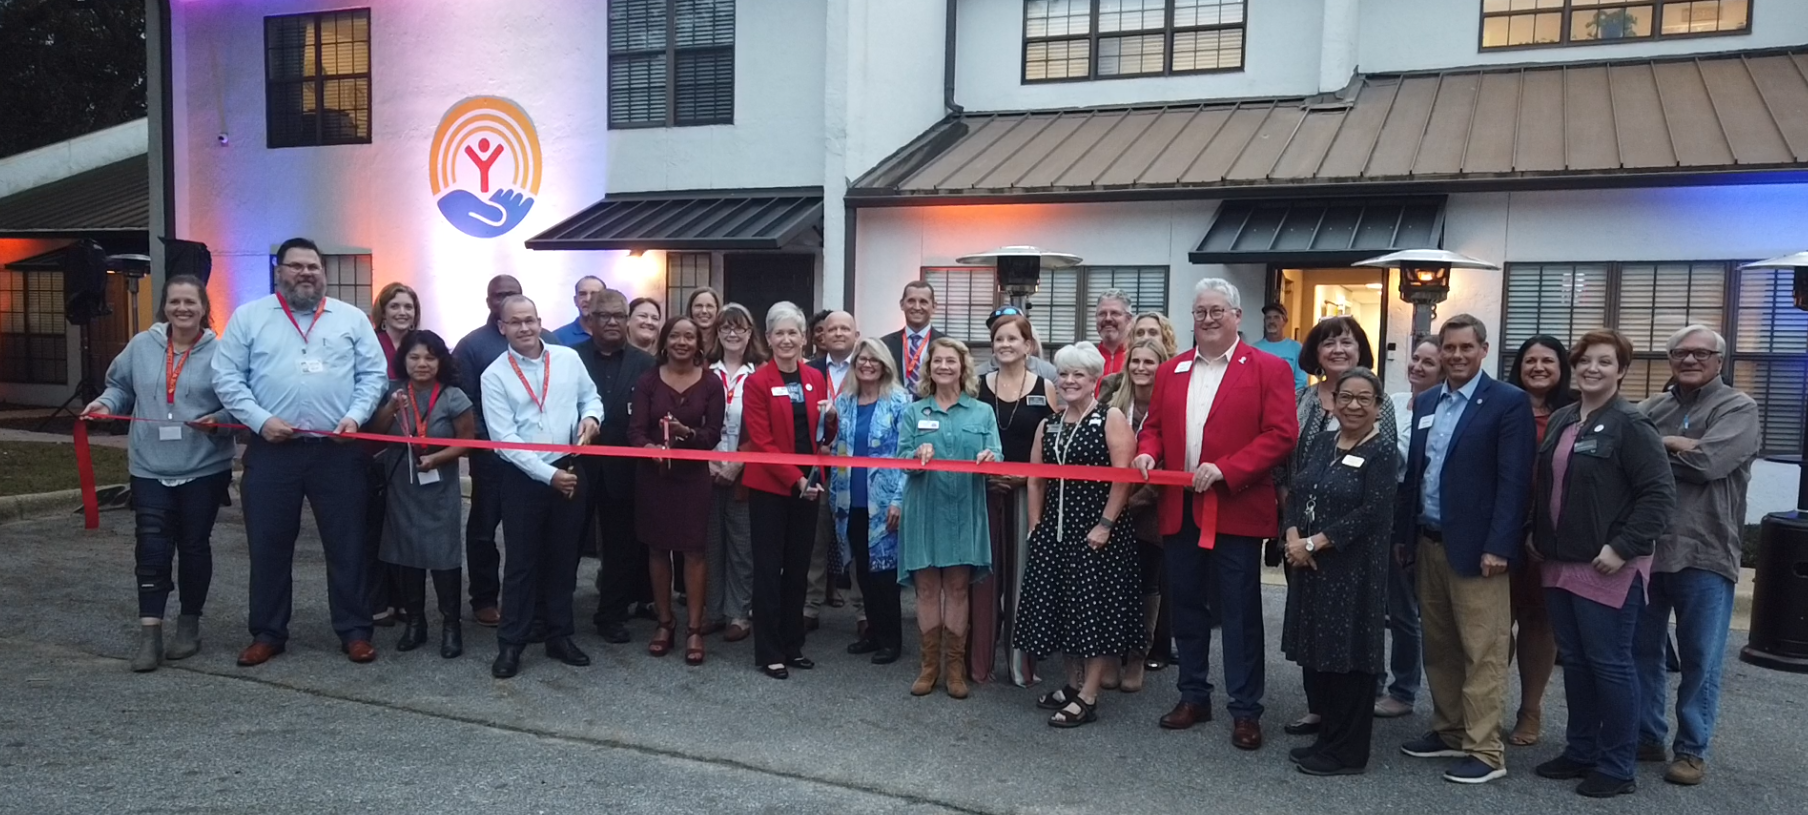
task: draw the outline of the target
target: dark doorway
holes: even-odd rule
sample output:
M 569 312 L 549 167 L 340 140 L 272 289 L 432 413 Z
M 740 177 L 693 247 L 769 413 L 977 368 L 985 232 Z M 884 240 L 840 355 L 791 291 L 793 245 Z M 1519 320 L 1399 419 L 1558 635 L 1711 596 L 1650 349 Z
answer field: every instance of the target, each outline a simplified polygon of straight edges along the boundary
M 807 316 L 813 311 L 815 255 L 800 253 L 729 253 L 724 255 L 724 296 L 729 301 L 739 303 L 748 308 L 760 330 L 764 332 L 764 322 L 767 310 L 778 301 L 789 301 L 797 305 Z

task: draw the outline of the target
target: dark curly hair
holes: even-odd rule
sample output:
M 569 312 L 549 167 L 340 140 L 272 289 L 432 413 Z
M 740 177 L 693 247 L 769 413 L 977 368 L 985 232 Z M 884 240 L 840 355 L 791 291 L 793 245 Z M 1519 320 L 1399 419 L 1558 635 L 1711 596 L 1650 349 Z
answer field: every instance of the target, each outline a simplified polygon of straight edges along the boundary
M 1298 364 L 1301 370 L 1307 374 L 1322 377 L 1327 376 L 1319 360 L 1319 349 L 1327 340 L 1347 335 L 1355 340 L 1358 356 L 1356 367 L 1373 370 L 1375 363 L 1373 350 L 1365 331 L 1357 320 L 1348 316 L 1335 316 L 1320 321 L 1309 331 L 1303 343 Z
M 1535 347 L 1543 347 L 1551 351 L 1557 360 L 1558 374 L 1557 382 L 1545 399 L 1545 406 L 1553 411 L 1576 401 L 1577 397 L 1572 387 L 1573 371 L 1569 352 L 1558 338 L 1543 333 L 1528 338 L 1519 348 L 1513 358 L 1506 377 L 1508 383 L 1523 390 L 1527 389 L 1522 380 L 1523 362 L 1525 355 Z
M 406 333 L 397 345 L 392 364 L 393 369 L 399 373 L 404 379 L 408 379 L 406 358 L 417 345 L 425 347 L 437 360 L 439 364 L 436 380 L 442 385 L 450 387 L 459 385 L 459 378 L 456 361 L 443 338 L 431 330 L 417 330 Z

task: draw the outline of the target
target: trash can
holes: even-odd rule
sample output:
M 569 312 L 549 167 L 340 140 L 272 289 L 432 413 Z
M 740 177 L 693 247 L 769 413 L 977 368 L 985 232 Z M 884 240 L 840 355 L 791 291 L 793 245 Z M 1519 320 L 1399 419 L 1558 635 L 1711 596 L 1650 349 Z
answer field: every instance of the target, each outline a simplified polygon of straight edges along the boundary
M 1751 609 L 1748 644 L 1741 651 L 1740 660 L 1761 667 L 1808 674 L 1808 512 L 1769 513 L 1762 521 Z

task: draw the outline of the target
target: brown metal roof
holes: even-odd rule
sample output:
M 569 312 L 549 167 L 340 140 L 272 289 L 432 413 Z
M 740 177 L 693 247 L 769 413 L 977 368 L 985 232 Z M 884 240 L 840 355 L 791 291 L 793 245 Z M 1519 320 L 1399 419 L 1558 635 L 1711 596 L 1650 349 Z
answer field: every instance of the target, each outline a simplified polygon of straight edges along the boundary
M 664 249 L 673 250 L 776 249 L 785 247 L 806 230 L 821 225 L 823 195 L 821 187 L 741 190 L 684 191 L 613 194 L 528 240 L 525 246 L 534 250 Z
M 150 224 L 149 205 L 150 201 L 148 156 L 140 155 L 0 198 L 0 235 L 22 236 L 83 234 L 124 231 L 147 232 Z
M 971 113 L 943 122 L 854 183 L 848 199 L 867 205 L 1026 196 L 1104 199 L 1176 194 L 1178 190 L 1217 188 L 1296 194 L 1304 188 L 1360 185 L 1364 191 L 1388 188 L 1413 191 L 1538 185 L 1565 179 L 1608 184 L 1644 177 L 1661 179 L 1808 167 L 1808 48 L 1663 59 L 1471 69 L 1361 77 L 1347 96 L 1000 113 Z

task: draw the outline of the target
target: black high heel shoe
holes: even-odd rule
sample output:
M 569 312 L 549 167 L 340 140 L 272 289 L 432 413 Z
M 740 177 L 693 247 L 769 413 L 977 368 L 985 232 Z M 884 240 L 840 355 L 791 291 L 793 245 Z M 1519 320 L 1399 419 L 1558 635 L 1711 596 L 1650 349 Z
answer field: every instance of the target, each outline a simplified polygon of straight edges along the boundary
M 462 627 L 459 619 L 448 619 L 443 622 L 442 633 L 442 642 L 440 648 L 440 655 L 446 659 L 456 658 L 462 655 L 463 650 L 462 639 Z

